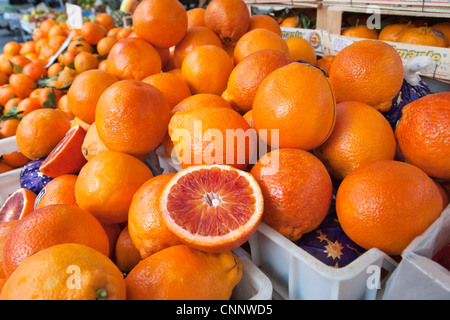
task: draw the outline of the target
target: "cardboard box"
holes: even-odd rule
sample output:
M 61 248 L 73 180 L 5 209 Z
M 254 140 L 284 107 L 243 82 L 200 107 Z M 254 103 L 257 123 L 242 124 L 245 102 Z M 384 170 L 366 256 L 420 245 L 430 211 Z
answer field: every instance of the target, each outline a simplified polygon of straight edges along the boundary
M 450 48 L 444 48 L 428 46 L 406 44 L 402 43 L 385 41 L 395 48 L 404 62 L 405 62 L 417 56 L 429 56 L 436 64 L 436 68 L 433 72 L 421 75 L 432 78 L 449 81 L 450 79 Z M 324 54 L 336 54 L 348 45 L 356 41 L 364 40 L 360 38 L 347 37 L 328 33 L 323 30 Z
M 315 49 L 317 53 L 324 53 L 324 41 L 323 32 L 325 31 L 312 29 L 294 28 L 289 28 L 281 27 L 283 39 L 287 39 L 293 37 L 297 37 L 302 38 L 308 40 Z

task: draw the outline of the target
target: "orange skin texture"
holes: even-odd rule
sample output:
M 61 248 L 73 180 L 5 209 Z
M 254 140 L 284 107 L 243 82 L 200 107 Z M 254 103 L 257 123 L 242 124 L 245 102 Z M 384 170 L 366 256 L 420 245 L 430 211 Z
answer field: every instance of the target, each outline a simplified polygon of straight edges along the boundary
M 183 78 L 188 85 L 192 94 L 205 93 L 215 93 L 213 94 L 221 95 L 226 88 L 228 79 L 233 69 L 233 63 L 226 51 L 218 46 L 212 45 L 205 45 L 195 48 L 187 54 L 182 63 L 181 69 Z
M 428 95 L 407 105 L 402 110 L 402 116 L 396 128 L 395 133 L 399 146 L 404 156 L 408 162 L 420 168 L 428 174 L 433 177 L 446 180 L 450 179 L 450 93 L 445 92 Z
M 21 122 L 17 119 L 7 119 L 9 120 L 2 121 L 0 125 L 0 138 L 5 138 L 10 137 L 16 135 L 17 129 L 20 123 Z
M 262 14 L 255 14 L 250 17 L 250 23 L 248 31 L 259 28 L 267 29 L 277 34 L 281 37 L 282 35 L 281 27 L 275 19 L 268 15 Z
M 68 204 L 78 206 L 75 195 L 75 184 L 77 179 L 77 175 L 71 174 L 66 174 L 55 178 L 45 185 L 45 194 L 41 197 L 37 203 L 36 209 L 49 205 L 56 204 Z
M 196 108 L 205 107 L 222 107 L 230 109 L 232 108 L 231 106 L 225 99 L 218 95 L 210 93 L 201 93 L 199 94 L 195 94 L 188 97 L 179 102 L 171 111 L 171 115 L 175 114 L 175 112 L 180 111 L 192 110 Z
M 141 80 L 146 77 L 160 72 L 162 68 L 162 64 L 160 56 L 158 52 L 153 45 L 143 39 L 130 37 L 122 39 L 116 42 L 110 50 L 107 60 L 107 71 L 121 80 L 128 79 Z
M 413 239 L 423 233 L 440 215 L 443 209 L 443 201 L 439 190 L 434 181 L 418 168 L 408 163 L 391 160 L 378 160 L 366 164 L 356 169 L 343 180 L 338 190 L 336 198 L 336 210 L 339 221 L 345 233 L 356 243 L 366 249 L 377 248 L 390 255 L 399 255 Z
M 127 288 L 127 299 L 133 300 L 230 300 L 232 290 L 239 282 L 242 276 L 242 264 L 235 254 L 230 251 L 218 254 L 206 253 L 189 247 L 185 245 L 177 245 L 162 250 L 143 260 L 130 272 L 125 280 Z
M 61 140 L 69 130 L 71 125 L 69 120 L 65 113 L 56 109 L 48 109 L 47 108 L 33 111 L 24 117 L 20 122 L 17 128 L 16 139 L 19 150 L 27 157 L 32 160 L 47 156 Z
M 19 188 L 10 195 L 7 199 L 2 206 L 4 206 L 1 211 L 1 215 L 0 224 L 13 220 L 18 220 L 24 217 L 30 213 L 34 211 L 34 204 L 37 197 L 35 193 L 25 188 Z
M 180 162 L 181 167 L 185 168 L 197 164 L 227 164 L 241 170 L 245 170 L 254 154 L 254 135 L 249 135 L 244 139 L 239 138 L 239 129 L 243 130 L 243 134 L 247 133 L 251 133 L 249 125 L 241 115 L 235 111 L 227 108 L 214 108 L 202 107 L 191 110 L 177 112 L 172 117 L 169 124 L 169 134 L 172 140 L 178 158 Z M 222 139 L 212 140 L 206 135 L 209 133 L 213 136 L 220 132 Z M 232 133 L 236 133 L 238 141 L 230 134 L 227 135 L 226 129 L 232 130 Z M 235 147 L 230 150 L 234 153 L 227 156 L 227 145 Z M 201 122 L 201 130 L 196 130 L 195 126 Z M 183 138 L 184 133 L 189 133 L 189 137 Z M 184 154 L 190 152 L 190 157 Z M 246 146 L 241 146 L 244 142 Z
M 406 30 L 409 28 L 413 28 L 415 26 L 411 24 L 391 24 L 386 26 L 380 31 L 378 39 L 380 40 L 387 41 L 398 42 L 398 41 L 400 37 L 404 32 Z
M 188 24 L 187 29 L 194 27 L 201 26 L 205 26 L 204 18 L 206 9 L 204 8 L 197 7 L 197 8 L 190 9 L 186 11 L 187 16 L 188 20 Z
M 417 28 L 411 28 L 402 33 L 398 41 L 399 42 L 411 44 L 431 46 L 442 47 L 447 47 L 447 41 L 443 33 L 436 31 L 431 28 L 425 27 L 421 27 Z
M 150 170 L 143 162 L 132 156 L 124 153 L 110 151 L 100 154 L 89 161 L 80 171 L 75 187 L 75 194 L 78 205 L 92 213 L 101 223 L 120 223 L 127 220 L 129 207 L 131 203 L 133 195 L 141 186 L 144 183 L 153 176 Z
M 14 92 L 17 97 L 24 98 L 28 97 L 32 91 L 36 88 L 36 84 L 34 80 L 31 79 L 31 78 L 24 74 L 12 74 L 9 78 L 9 83 Z
M 450 45 L 450 23 L 448 22 L 442 22 L 432 26 L 431 28 L 442 32 L 444 35 L 448 45 Z
M 107 32 L 105 28 L 99 24 L 92 22 L 84 22 L 81 29 L 81 35 L 88 43 L 92 45 L 96 45 L 103 37 L 105 37 Z
M 82 145 L 82 152 L 84 156 L 88 161 L 97 155 L 102 153 L 105 152 L 109 151 L 109 150 L 104 144 L 98 135 L 97 130 L 95 123 L 89 127 Z
M 95 110 L 99 99 L 102 93 L 111 85 L 119 81 L 118 78 L 104 71 L 98 70 L 90 70 L 77 75 L 67 93 L 67 103 L 70 110 L 74 115 L 76 117 L 89 124 L 95 123 Z
M 5 278 L 6 276 L 3 269 L 3 250 L 5 241 L 7 237 L 13 228 L 18 222 L 18 220 L 10 220 L 12 221 L 5 222 L 0 224 L 0 279 Z
M 142 260 L 139 251 L 136 247 L 131 239 L 128 226 L 121 230 L 114 247 L 115 253 L 115 262 L 118 268 L 123 272 L 129 272 Z
M 159 205 L 159 196 L 167 183 L 174 175 L 174 173 L 167 173 L 150 179 L 140 187 L 138 191 L 134 194 L 132 202 L 130 206 L 128 220 L 128 225 L 131 239 L 140 253 L 140 256 L 144 259 L 161 250 L 170 246 L 182 244 L 182 241 L 167 228 L 163 221 L 161 211 Z
M 259 132 L 262 128 L 268 130 L 267 137 L 260 137 L 270 145 L 275 146 L 277 141 L 273 141 L 270 135 L 272 129 L 279 130 L 279 148 L 300 148 L 306 150 L 312 150 L 324 142 L 332 132 L 335 121 L 335 100 L 330 85 L 322 72 L 316 68 L 302 63 L 293 62 L 274 71 L 262 81 L 254 99 L 252 112 L 255 129 Z
M 396 142 L 393 130 L 382 114 L 368 105 L 358 102 L 344 102 L 336 105 L 336 124 L 329 138 L 320 146 L 314 150 L 315 154 L 324 164 L 329 172 L 336 178 L 341 180 L 353 170 L 368 161 L 377 160 L 394 160 L 396 148 Z
M 327 77 L 329 77 L 329 73 L 331 66 L 332 63 L 335 57 L 334 55 L 326 55 L 318 60 L 316 64 L 316 65 L 324 71 L 325 71 Z
M 146 40 L 159 48 L 168 48 L 178 43 L 184 36 L 187 30 L 188 22 L 186 11 L 180 2 L 176 0 L 148 0 L 140 3 L 136 8 L 133 15 L 133 27 L 137 36 Z
M 308 152 L 300 149 L 283 148 L 268 153 L 259 160 L 251 169 L 251 173 L 260 185 L 264 199 L 264 212 L 261 220 L 292 241 L 300 239 L 302 235 L 313 230 L 318 227 L 325 217 L 330 207 L 332 192 L 332 184 L 330 176 L 321 162 L 314 156 Z
M 113 151 L 118 151 L 138 155 L 146 154 L 158 146 L 162 141 L 167 131 L 167 127 L 170 117 L 170 108 L 162 93 L 153 86 L 141 81 L 129 80 L 124 80 L 116 83 L 107 88 L 99 99 L 96 109 L 95 122 L 99 136 L 107 148 Z
M 226 44 L 234 44 L 248 31 L 250 24 L 250 15 L 246 4 L 241 0 L 214 0 L 209 3 L 204 16 L 205 25 L 219 35 L 222 42 Z
M 317 61 L 317 57 L 316 52 L 313 46 L 306 40 L 302 38 L 296 37 L 292 37 L 285 40 L 288 46 L 290 54 L 290 61 L 302 60 L 312 64 L 316 65 Z
M 235 66 L 245 57 L 254 52 L 265 49 L 271 49 L 278 50 L 285 54 L 289 59 L 290 57 L 289 48 L 285 40 L 275 33 L 269 30 L 260 28 L 249 31 L 242 36 L 236 44 L 234 50 L 233 55 L 233 59 Z
M 347 29 L 343 30 L 342 35 L 345 36 L 360 38 L 372 39 L 377 40 L 378 38 L 378 34 L 376 30 L 374 29 L 370 29 L 365 25 L 360 25 L 358 26 L 354 26 Z
M 84 244 L 108 256 L 109 252 L 109 240 L 102 226 L 94 216 L 85 210 L 75 206 L 59 204 L 60 205 L 50 205 L 34 211 L 21 219 L 10 233 L 4 244 L 4 270 L 6 275 L 10 276 L 17 267 L 28 257 L 40 250 L 62 243 L 75 243 Z
M 109 258 L 96 250 L 85 245 L 72 243 L 63 243 L 44 249 L 34 254 L 20 265 L 17 270 L 8 279 L 4 286 L 0 296 L 1 300 L 96 300 L 99 291 L 105 294 L 107 300 L 126 300 L 126 287 L 122 272 L 117 267 Z M 81 279 L 80 283 L 73 283 L 73 277 L 78 270 Z M 79 284 L 79 287 L 72 287 L 67 284 Z M 79 268 L 72 269 L 75 266 Z
M 15 152 L 4 154 L 2 156 L 3 161 L 13 167 L 18 168 L 23 166 L 27 163 L 31 161 L 31 160 L 26 157 L 19 151 L 15 151 Z
M 254 98 L 261 82 L 273 71 L 290 63 L 289 59 L 282 53 L 276 50 L 265 49 L 255 52 L 245 58 L 236 66 L 234 68 L 229 77 L 226 90 L 222 95 L 231 105 L 235 110 L 243 114 L 252 109 Z
M 329 79 L 335 95 L 337 103 L 348 101 L 359 101 L 367 104 L 382 112 L 388 111 L 391 107 L 393 99 L 399 92 L 403 82 L 403 64 L 401 59 L 396 50 L 391 46 L 385 42 L 374 40 L 360 40 L 346 47 L 337 54 L 331 66 Z
M 175 68 L 181 68 L 183 60 L 189 52 L 196 47 L 203 45 L 215 45 L 223 49 L 222 43 L 219 37 L 212 30 L 208 28 L 203 26 L 193 27 L 187 30 L 186 34 L 180 42 L 175 45 L 173 53 L 174 64 Z

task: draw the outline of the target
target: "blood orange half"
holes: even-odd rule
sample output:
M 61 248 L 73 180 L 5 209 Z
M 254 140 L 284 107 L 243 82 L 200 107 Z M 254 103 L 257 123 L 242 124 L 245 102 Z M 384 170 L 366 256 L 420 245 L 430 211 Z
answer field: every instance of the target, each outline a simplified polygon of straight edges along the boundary
M 209 252 L 221 252 L 235 249 L 247 241 L 255 232 L 261 220 L 264 206 L 261 190 L 253 176 L 246 172 L 227 165 L 195 165 L 182 170 L 173 176 L 164 189 L 161 195 L 160 202 L 163 220 L 167 227 L 185 243 L 194 248 Z
M 34 211 L 34 203 L 36 198 L 36 194 L 29 190 L 24 188 L 20 188 L 17 190 L 8 197 L 0 209 L 0 224 L 13 220 L 18 220 L 22 218 L 33 211 Z
M 82 152 L 82 147 L 87 131 L 78 125 L 73 127 L 67 132 L 65 136 L 45 159 L 39 170 L 44 174 L 50 177 L 55 178 L 61 175 L 68 174 L 78 174 L 81 169 L 87 161 Z

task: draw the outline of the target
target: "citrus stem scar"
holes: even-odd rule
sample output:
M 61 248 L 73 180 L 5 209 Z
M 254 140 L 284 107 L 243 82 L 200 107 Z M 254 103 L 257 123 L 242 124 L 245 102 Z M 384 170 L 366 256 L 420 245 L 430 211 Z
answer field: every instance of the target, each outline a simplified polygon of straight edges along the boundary
M 96 300 L 107 300 L 107 293 L 106 289 L 102 288 L 96 291 Z

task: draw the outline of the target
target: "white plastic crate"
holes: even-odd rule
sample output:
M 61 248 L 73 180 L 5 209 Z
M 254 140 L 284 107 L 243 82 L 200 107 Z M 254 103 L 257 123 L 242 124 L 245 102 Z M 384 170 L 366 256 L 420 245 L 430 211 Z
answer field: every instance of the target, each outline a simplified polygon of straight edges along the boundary
M 397 265 L 393 259 L 381 251 L 375 248 L 368 250 L 348 265 L 340 268 L 335 268 L 327 265 L 283 236 L 265 223 L 261 223 L 256 232 L 249 241 L 252 261 L 268 276 L 272 283 L 274 291 L 283 300 L 375 300 L 384 286 L 385 279 L 378 278 L 373 282 L 374 278 L 381 274 L 383 268 L 391 274 Z
M 382 299 L 389 300 L 450 300 L 450 271 L 432 259 L 437 252 L 450 242 L 450 206 L 449 204 L 442 214 L 425 233 L 413 240 L 407 248 L 402 252 L 402 259 L 398 266 L 386 283 L 386 287 Z

